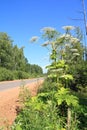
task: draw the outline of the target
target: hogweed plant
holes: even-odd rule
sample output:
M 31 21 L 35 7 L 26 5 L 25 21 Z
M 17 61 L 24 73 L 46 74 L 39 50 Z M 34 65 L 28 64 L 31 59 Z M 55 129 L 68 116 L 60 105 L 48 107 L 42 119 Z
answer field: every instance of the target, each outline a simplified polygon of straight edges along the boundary
M 61 35 L 55 29 L 50 27 L 46 27 L 42 29 L 43 35 L 42 35 L 45 40 L 48 40 L 41 46 L 48 47 L 48 45 L 51 51 L 51 52 L 50 56 L 49 56 L 51 60 L 51 64 L 45 68 L 49 69 L 48 70 L 48 78 L 49 78 L 54 82 L 56 87 L 57 87 L 57 91 L 54 94 L 52 99 L 54 100 L 55 99 L 57 103 L 58 106 L 61 106 L 65 103 L 67 107 L 67 125 L 65 126 L 67 130 L 74 130 L 71 127 L 72 115 L 73 107 L 75 107 L 79 106 L 78 98 L 72 94 L 69 86 L 69 82 L 73 80 L 73 75 L 70 74 L 69 69 L 70 69 L 69 65 L 75 64 L 77 60 L 78 60 L 80 55 L 79 52 L 78 45 L 76 44 L 80 44 L 80 43 L 79 39 L 78 39 L 73 36 L 72 36 L 70 31 L 75 29 L 75 27 L 71 26 L 64 26 L 63 29 L 65 30 L 65 34 Z M 44 95 L 46 94 L 41 94 Z
M 72 76 L 69 72 L 69 65 L 70 65 L 76 62 L 77 59 L 78 61 L 78 58 L 79 54 L 80 56 L 79 51 L 76 47 L 76 44 L 79 44 L 79 40 L 78 39 L 73 37 L 69 31 L 70 31 L 70 28 L 66 27 L 66 34 L 57 38 L 55 42 L 54 40 L 51 48 L 52 48 L 52 55 L 51 53 L 50 57 L 52 61 L 51 65 L 50 65 L 47 67 L 50 73 L 50 74 L 51 75 L 47 76 L 56 80 L 52 80 L 57 82 L 55 83 L 59 83 L 63 85 L 59 85 L 63 87 L 62 88 L 58 87 L 58 93 L 64 92 L 62 93 L 64 94 L 66 98 L 67 96 L 68 95 L 68 99 L 61 97 L 63 96 L 61 93 L 60 95 L 61 96 L 58 96 L 58 100 L 62 102 L 59 104 L 63 104 L 61 103 L 66 102 L 67 106 L 68 106 L 67 111 L 67 129 L 69 130 L 71 129 L 70 125 L 71 127 L 71 108 L 78 106 L 78 98 L 76 96 L 69 94 L 65 93 L 66 91 L 63 91 L 64 90 L 67 90 L 67 88 L 69 88 L 69 83 L 72 79 L 73 81 L 73 74 Z M 77 104 L 73 104 L 74 101 Z M 54 95 L 59 95 L 60 94 L 55 93 L 57 94 Z M 68 92 L 71 93 L 69 89 Z M 56 97 L 57 99 L 57 96 Z

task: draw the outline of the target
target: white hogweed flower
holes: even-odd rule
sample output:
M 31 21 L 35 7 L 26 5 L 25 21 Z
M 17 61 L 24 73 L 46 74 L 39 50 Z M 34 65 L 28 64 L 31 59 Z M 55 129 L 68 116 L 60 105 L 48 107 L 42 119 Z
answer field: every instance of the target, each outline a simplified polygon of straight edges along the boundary
M 76 49 L 69 49 L 73 52 L 78 52 L 78 50 Z
M 32 38 L 31 36 L 30 42 L 33 43 L 31 42 L 35 42 L 40 38 L 38 36 L 33 36 Z
M 50 32 L 55 31 L 55 29 L 51 27 L 45 27 L 41 29 L 41 32 Z
M 46 41 L 46 42 L 42 44 L 42 46 L 46 46 L 51 43 L 48 41 Z
M 64 34 L 59 37 L 62 38 L 63 38 L 67 40 L 71 38 L 70 34 Z
M 70 41 L 71 43 L 75 43 L 79 42 L 79 39 L 75 38 L 76 37 L 71 37 Z
M 73 26 L 63 26 L 62 28 L 65 30 L 74 30 L 76 28 Z

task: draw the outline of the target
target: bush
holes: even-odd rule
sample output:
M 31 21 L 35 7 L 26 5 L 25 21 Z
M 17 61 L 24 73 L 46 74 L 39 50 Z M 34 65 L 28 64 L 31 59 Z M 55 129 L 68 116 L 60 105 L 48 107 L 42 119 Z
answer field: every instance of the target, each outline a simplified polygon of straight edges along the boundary
M 13 80 L 15 78 L 13 73 L 11 72 L 13 71 L 8 70 L 5 68 L 0 67 L 0 81 L 11 80 Z
M 39 99 L 35 97 L 31 98 L 33 99 L 28 99 L 30 100 L 26 102 L 25 108 L 23 108 L 23 109 L 17 117 L 13 126 L 12 125 L 12 130 L 16 130 L 16 129 L 19 125 L 20 129 L 21 130 L 55 130 L 59 129 L 57 130 L 62 130 L 61 119 L 58 118 L 56 107 L 50 102 L 47 104 L 42 103 L 44 102 L 39 101 Z
M 21 71 L 17 71 L 16 75 L 17 73 L 16 77 L 17 76 L 18 79 L 25 79 L 29 78 L 29 74 L 25 72 Z
M 17 79 L 25 79 L 29 78 L 29 74 L 25 72 L 21 71 L 12 71 L 5 68 L 0 67 L 0 81 L 4 81 L 8 80 L 6 81 Z
M 57 85 L 59 84 L 53 83 L 51 79 L 47 78 L 48 79 L 45 79 L 44 83 L 42 85 L 38 90 L 38 93 L 42 93 L 46 92 L 55 91 L 59 88 L 58 87 Z
M 70 66 L 70 71 L 72 74 L 74 78 L 74 79 L 71 83 L 70 85 L 71 89 L 76 90 L 74 91 L 78 91 L 78 89 L 82 89 L 81 90 L 87 86 L 87 61 L 82 61 L 81 64 L 77 64 L 73 69 L 73 66 Z M 81 86 L 80 88 L 78 87 Z

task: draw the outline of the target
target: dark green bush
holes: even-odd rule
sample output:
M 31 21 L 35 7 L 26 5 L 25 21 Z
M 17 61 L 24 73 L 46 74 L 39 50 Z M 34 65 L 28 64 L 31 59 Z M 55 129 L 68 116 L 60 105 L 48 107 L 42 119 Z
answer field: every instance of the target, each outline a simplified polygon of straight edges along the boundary
M 15 78 L 20 79 L 26 79 L 30 77 L 28 73 L 21 71 L 17 71 L 13 72 L 15 73 Z
M 5 68 L 0 67 L 0 81 L 11 80 L 13 80 L 15 77 L 13 73 L 11 72 L 13 71 L 8 70 Z
M 21 71 L 12 71 L 2 67 L 0 67 L 0 81 L 12 80 L 19 79 L 26 79 L 30 77 L 28 73 Z
M 38 90 L 38 93 L 46 92 L 55 91 L 59 88 L 58 87 L 56 83 L 53 83 L 51 79 L 47 78 L 48 79 L 45 79 L 44 83 L 42 85 Z

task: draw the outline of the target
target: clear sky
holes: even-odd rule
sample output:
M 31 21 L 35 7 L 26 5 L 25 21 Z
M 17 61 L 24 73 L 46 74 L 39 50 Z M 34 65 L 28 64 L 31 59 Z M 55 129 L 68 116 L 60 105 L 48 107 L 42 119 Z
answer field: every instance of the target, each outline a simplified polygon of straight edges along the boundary
M 20 47 L 24 46 L 24 54 L 25 56 L 28 60 L 30 64 L 37 64 L 44 68 L 44 66 L 45 66 L 49 63 L 48 52 L 45 48 L 41 47 L 42 40 L 41 40 L 36 44 L 30 44 L 29 39 L 33 36 L 41 36 L 40 30 L 44 27 L 53 27 L 57 29 L 60 33 L 62 31 L 61 28 L 62 26 L 71 25 L 77 26 L 81 26 L 81 28 L 84 28 L 84 25 L 82 21 L 74 21 L 70 19 L 73 18 L 83 18 L 83 14 L 79 13 L 79 11 L 82 11 L 82 0 L 0 0 L 0 32 L 5 32 L 10 36 L 13 41 L 14 39 L 14 44 L 17 44 L 18 47 Z M 85 6 L 87 4 L 87 0 L 85 0 Z M 87 10 L 87 6 L 86 7 Z

